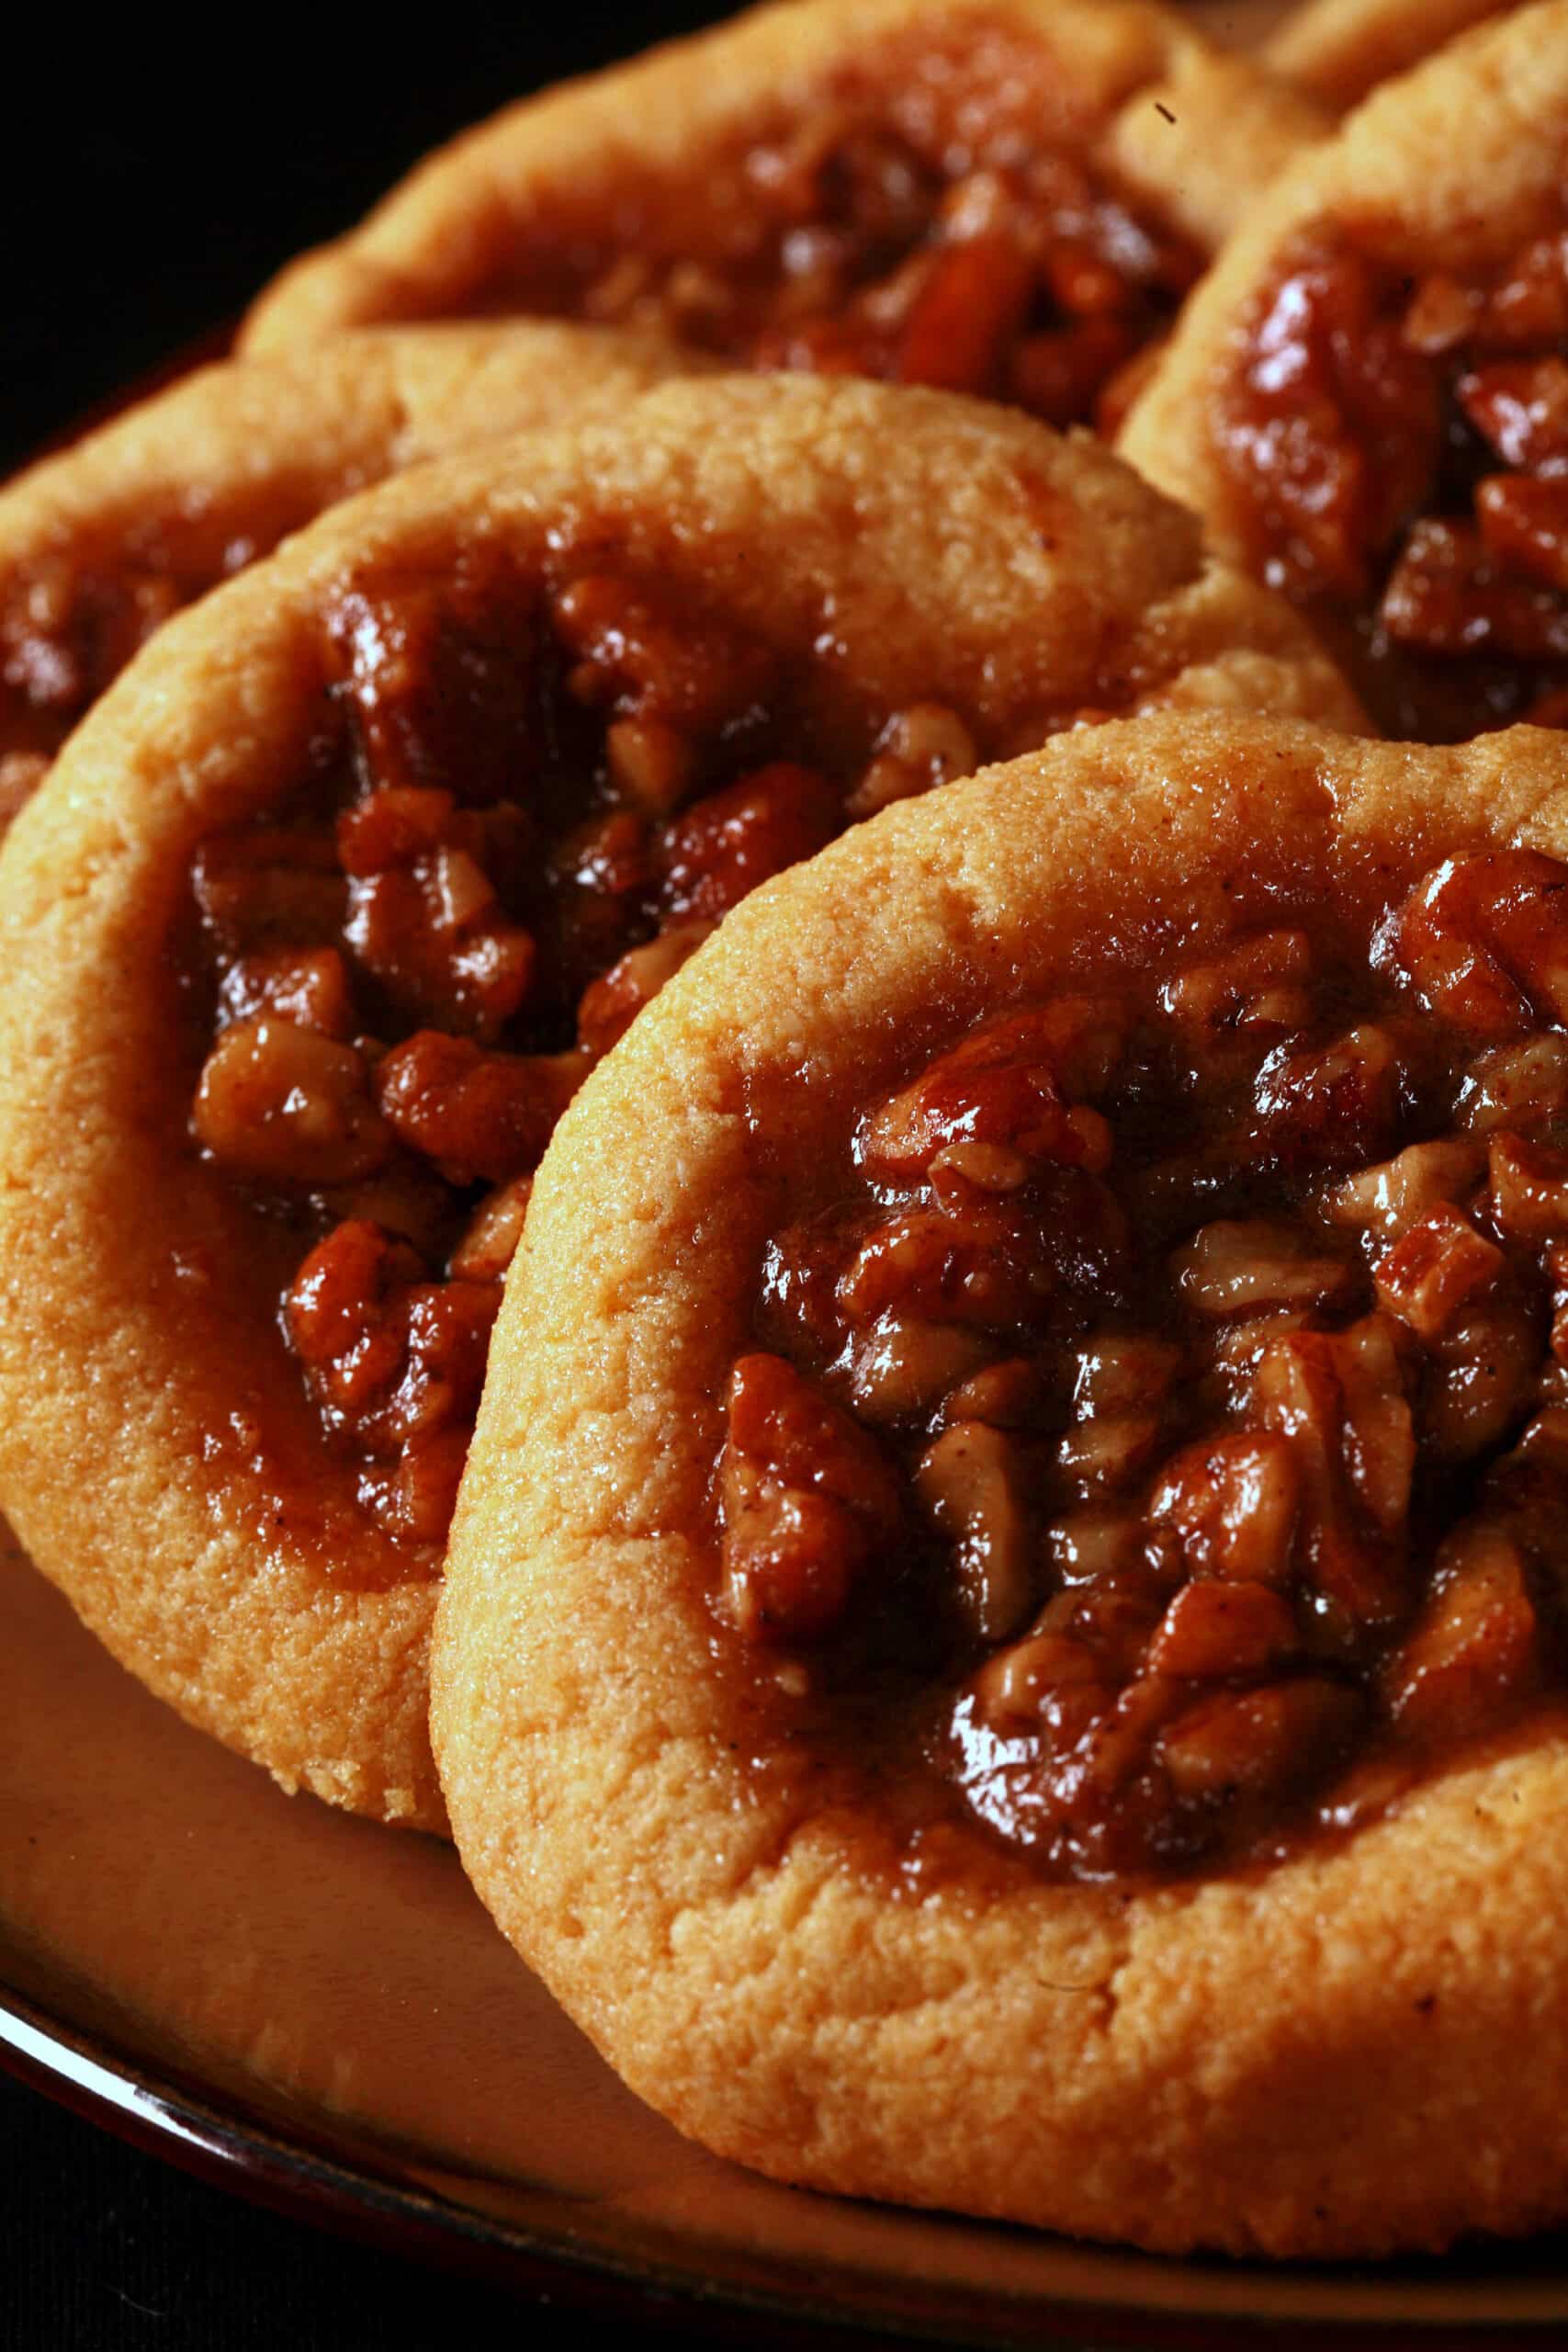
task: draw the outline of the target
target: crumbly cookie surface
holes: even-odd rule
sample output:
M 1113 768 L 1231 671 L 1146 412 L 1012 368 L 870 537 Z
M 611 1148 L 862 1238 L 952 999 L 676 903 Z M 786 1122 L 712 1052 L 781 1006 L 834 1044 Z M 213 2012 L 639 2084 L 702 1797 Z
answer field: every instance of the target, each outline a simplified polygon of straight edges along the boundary
M 1102 451 L 967 403 L 862 386 L 738 379 L 651 393 L 625 423 L 535 437 L 413 471 L 342 507 L 163 630 L 89 716 L 16 828 L 5 865 L 4 1046 L 0 1491 L 26 1544 L 116 1654 L 195 1721 L 267 1764 L 280 1779 L 393 1820 L 440 1821 L 424 1725 L 424 1653 L 439 1548 L 401 1549 L 361 1506 L 356 1464 L 329 1445 L 279 1328 L 280 1296 L 297 1268 L 285 1196 L 260 1218 L 244 1185 L 263 1187 L 295 1110 L 265 1092 L 266 1008 L 352 1112 L 311 1182 L 355 1182 L 387 1155 L 352 1039 L 366 1012 L 321 1013 L 321 987 L 381 955 L 375 888 L 360 895 L 371 933 L 304 944 L 314 960 L 285 976 L 254 958 L 220 974 L 229 1015 L 224 1115 L 238 1121 L 245 1182 L 223 1179 L 197 1144 L 216 1134 L 213 1093 L 196 1085 L 211 1034 L 193 940 L 198 910 L 269 899 L 321 740 L 345 708 L 321 616 L 335 598 L 367 677 L 363 759 L 424 757 L 397 719 L 376 752 L 378 695 L 411 692 L 397 648 L 414 646 L 464 566 L 508 565 L 525 583 L 572 548 L 579 571 L 626 566 L 665 595 L 685 593 L 800 674 L 818 753 L 864 763 L 888 715 L 938 702 L 963 712 L 982 756 L 1103 708 L 1276 697 L 1284 709 L 1354 716 L 1345 689 L 1284 607 L 1204 558 L 1194 526 Z M 461 855 L 424 864 L 397 844 L 437 923 L 479 922 L 455 971 L 460 1031 L 466 974 L 526 955 Z M 396 806 L 439 828 L 463 779 L 435 763 Z M 302 886 L 308 906 L 336 892 L 329 817 Z M 602 879 L 607 853 L 581 850 L 582 871 Z M 373 599 L 390 582 L 389 638 Z
M 1562 274 L 1563 170 L 1568 149 L 1568 16 L 1560 0 L 1541 0 L 1473 31 L 1372 96 L 1317 153 L 1302 160 L 1237 235 L 1194 299 L 1127 421 L 1118 446 L 1145 476 L 1198 511 L 1227 556 L 1286 584 L 1354 658 L 1384 732 L 1442 740 L 1528 716 L 1558 687 L 1568 632 L 1562 607 L 1562 502 L 1551 392 L 1562 375 L 1568 320 Z M 1534 416 L 1533 435 L 1506 430 L 1499 401 Z
M 704 368 L 702 356 L 634 333 L 520 322 L 369 330 L 346 334 L 305 357 L 213 365 L 30 469 L 0 490 L 0 817 L 15 814 L 72 727 L 162 620 L 263 554 L 332 503 L 410 464 L 520 431 L 609 413 L 662 379 Z
M 257 352 L 312 339 L 346 322 L 514 311 L 641 320 L 742 363 L 865 372 L 1007 398 L 1059 425 L 1089 419 L 1096 396 L 1167 322 L 1186 284 L 1284 160 L 1326 127 L 1314 103 L 1244 58 L 1212 47 L 1177 16 L 1134 0 L 873 0 L 851 19 L 834 0 L 790 0 L 593 78 L 516 105 L 426 161 L 353 233 L 288 268 L 251 314 L 244 343 Z
M 909 1038 L 953 1029 L 1178 938 L 1188 952 L 1276 916 L 1285 876 L 1326 896 L 1404 886 L 1442 857 L 1517 842 L 1560 856 L 1568 847 L 1562 746 L 1540 729 L 1425 754 L 1257 722 L 1161 718 L 1091 731 L 880 820 L 751 900 L 600 1071 L 557 1132 L 503 1314 L 454 1538 L 437 1642 L 433 1725 L 454 1826 L 468 1869 L 505 1930 L 636 2089 L 698 2139 L 784 2179 L 1177 2249 L 1334 2256 L 1443 2245 L 1468 2229 L 1527 2230 L 1563 2211 L 1562 1898 L 1554 1860 L 1568 1777 L 1560 1720 L 1439 1771 L 1382 1818 L 1263 1867 L 1172 1883 L 1054 1884 L 998 1873 L 986 1838 L 958 1835 L 927 1882 L 886 1868 L 890 1796 L 819 1780 L 764 1706 L 748 1724 L 717 1615 L 712 1485 L 730 1363 L 748 1344 L 760 1250 L 802 1180 L 837 1148 L 861 1104 L 907 1077 Z

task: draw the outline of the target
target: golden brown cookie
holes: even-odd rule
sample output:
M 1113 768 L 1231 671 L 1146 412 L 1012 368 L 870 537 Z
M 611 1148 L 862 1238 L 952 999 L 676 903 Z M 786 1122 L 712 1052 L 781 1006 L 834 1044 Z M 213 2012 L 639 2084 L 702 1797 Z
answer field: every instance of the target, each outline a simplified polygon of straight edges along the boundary
M 1152 481 L 1199 510 L 1227 555 L 1288 589 L 1342 650 L 1384 732 L 1453 741 L 1519 717 L 1559 724 L 1568 704 L 1568 5 L 1541 0 L 1466 37 L 1415 73 L 1381 89 L 1317 153 L 1300 164 L 1237 237 L 1189 309 L 1124 429 L 1121 448 Z
M 589 1065 L 739 896 L 859 816 L 1086 716 L 1154 704 L 1263 705 L 1355 719 L 1348 693 L 1284 605 L 1203 557 L 1195 526 L 1096 445 L 941 395 L 741 377 L 651 393 L 619 418 L 419 469 L 345 505 L 162 630 L 78 729 L 6 847 L 0 997 L 0 1494 L 26 1544 L 116 1654 L 188 1715 L 296 1783 L 389 1819 L 439 1820 L 424 1725 L 424 1645 L 440 1554 L 502 1273 L 552 1120 Z
M 1327 126 L 1313 104 L 1247 60 L 1213 49 L 1173 13 L 1130 0 L 786 0 L 614 71 L 515 105 L 426 161 L 352 234 L 292 266 L 254 311 L 243 341 L 259 353 L 313 339 L 346 322 L 520 311 L 645 324 L 742 364 L 863 373 L 1008 399 L 1059 426 L 1122 409 L 1128 367 L 1165 328 L 1209 254 L 1286 159 Z
M 1089 729 L 879 819 L 756 895 L 675 980 L 560 1122 L 498 1327 L 438 1621 L 432 1726 L 459 1851 L 501 1926 L 635 2090 L 709 2147 L 788 2181 L 1180 2250 L 1363 2255 L 1560 2220 L 1568 2206 L 1568 1905 L 1559 1859 L 1568 1799 L 1561 1532 L 1568 1488 L 1563 1376 L 1547 1338 L 1568 1254 L 1568 750 L 1542 729 L 1423 753 L 1268 721 L 1183 716 Z
M 16 812 L 74 723 L 156 626 L 336 501 L 415 461 L 534 427 L 609 413 L 641 390 L 707 364 L 649 334 L 513 322 L 348 334 L 308 356 L 209 367 L 23 473 L 0 492 L 0 820 Z
M 1416 66 L 1454 37 L 1512 6 L 1514 0 L 1307 0 L 1290 11 L 1264 46 L 1262 55 L 1269 67 L 1337 113 L 1359 103 L 1379 83 Z

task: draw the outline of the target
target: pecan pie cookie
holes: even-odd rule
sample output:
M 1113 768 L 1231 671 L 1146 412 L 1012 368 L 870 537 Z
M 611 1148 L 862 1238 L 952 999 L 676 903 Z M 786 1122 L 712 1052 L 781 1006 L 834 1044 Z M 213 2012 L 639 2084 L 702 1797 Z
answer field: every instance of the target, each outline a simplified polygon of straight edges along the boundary
M 72 727 L 158 625 L 341 498 L 414 461 L 526 429 L 605 413 L 664 379 L 702 370 L 706 362 L 649 334 L 528 322 L 373 330 L 345 335 L 310 355 L 207 368 L 17 478 L 0 492 L 0 824 L 28 797 Z
M 1134 0 L 787 0 L 620 69 L 515 106 L 423 164 L 355 232 L 292 266 L 254 311 L 244 340 L 258 352 L 378 319 L 526 312 L 649 325 L 742 365 L 865 374 L 1003 398 L 1057 425 L 1120 415 L 1135 363 L 1169 323 L 1208 256 L 1282 161 L 1327 127 L 1313 103 L 1247 60 L 1213 48 L 1174 15 Z
M 1337 112 L 1342 112 L 1360 102 L 1378 84 L 1419 63 L 1450 40 L 1512 6 L 1514 0 L 1307 0 L 1291 11 L 1262 49 L 1267 64 Z
M 1261 719 L 1163 717 L 1083 731 L 883 818 L 756 896 L 681 975 L 564 1116 L 536 1183 L 526 1254 L 501 1312 L 438 1623 L 432 1723 L 458 1849 L 501 1925 L 636 2090 L 714 2149 L 793 2181 L 1142 2243 L 1322 2256 L 1442 2245 L 1467 2229 L 1520 2230 L 1568 2212 L 1568 746 L 1540 729 L 1419 752 Z
M 1344 713 L 1347 694 L 1285 605 L 1203 558 L 1196 526 L 1096 445 L 939 394 L 742 377 L 648 394 L 615 427 L 588 425 L 419 469 L 350 503 L 161 631 L 75 732 L 8 842 L 0 900 L 0 1497 L 34 1555 L 118 1656 L 188 1714 L 292 1781 L 388 1818 L 440 1817 L 424 1726 L 424 1645 L 443 1542 L 504 1272 L 552 1122 L 591 1065 L 738 898 L 863 814 L 1085 718 L 1163 701 L 1227 701 Z
M 1333 141 L 1295 168 L 1205 282 L 1126 424 L 1122 448 L 1152 480 L 1199 509 L 1225 552 L 1292 593 L 1344 655 L 1384 731 L 1427 741 L 1458 740 L 1520 718 L 1562 724 L 1568 704 L 1568 0 L 1542 0 L 1472 34 L 1368 101 Z

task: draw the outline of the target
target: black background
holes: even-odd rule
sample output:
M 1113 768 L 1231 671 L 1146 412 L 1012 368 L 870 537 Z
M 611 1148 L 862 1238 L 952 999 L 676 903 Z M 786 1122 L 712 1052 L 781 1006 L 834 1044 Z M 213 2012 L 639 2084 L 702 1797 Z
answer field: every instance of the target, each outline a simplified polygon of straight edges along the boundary
M 395 19 L 361 8 L 254 12 L 213 2 L 200 42 L 175 10 L 90 18 L 84 13 L 53 36 L 36 84 L 0 51 L 0 276 L 6 312 L 0 352 L 0 471 L 9 470 L 66 423 L 237 314 L 283 263 L 304 246 L 344 231 L 432 145 L 533 89 L 719 19 L 726 8 L 672 0 L 596 8 L 590 0 L 487 9 L 440 0 Z
M 716 19 L 725 10 L 663 0 L 643 6 L 487 9 L 442 5 L 393 20 L 359 8 L 333 17 L 329 0 L 313 15 L 210 10 L 199 40 L 175 12 L 35 24 L 46 45 L 36 77 L 8 60 L 0 155 L 0 475 L 140 379 L 231 322 L 270 275 L 299 249 L 346 228 L 430 146 L 526 91 Z M 443 2342 L 523 2332 L 531 2346 L 674 2340 L 668 2311 L 633 2301 L 610 2326 L 540 2295 L 451 2277 L 250 2206 L 110 2137 L 17 2084 L 0 2078 L 0 2344 L 8 2352 L 222 2352 Z

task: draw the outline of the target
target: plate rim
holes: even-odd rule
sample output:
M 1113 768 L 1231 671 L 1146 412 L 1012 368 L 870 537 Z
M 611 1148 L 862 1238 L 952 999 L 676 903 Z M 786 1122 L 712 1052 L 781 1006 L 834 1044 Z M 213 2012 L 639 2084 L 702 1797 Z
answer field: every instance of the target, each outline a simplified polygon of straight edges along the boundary
M 271 2115 L 218 2082 L 135 2051 L 130 2019 L 117 2030 L 85 2023 L 17 1983 L 11 1963 L 0 1950 L 0 2072 L 138 2150 L 245 2201 L 371 2248 L 563 2309 L 630 2321 L 654 2340 L 676 2329 L 688 2338 L 733 2345 L 737 2320 L 744 2320 L 749 2348 L 855 2352 L 882 2340 L 991 2352 L 1105 2352 L 1121 2346 L 1185 2352 L 1278 2344 L 1288 2351 L 1390 2352 L 1419 2336 L 1446 2352 L 1513 2352 L 1565 2325 L 1562 2312 L 1480 2321 L 1255 2312 L 1181 2312 L 1054 2298 L 1020 2304 L 1010 2324 L 1000 2312 L 954 2318 L 952 2290 L 929 2290 L 946 2307 L 926 2321 L 914 2307 L 837 2300 L 831 2284 L 814 2296 L 721 2276 L 652 2251 L 570 2239 L 543 2225 L 489 2212 L 400 2171 L 394 2153 L 351 2137 L 334 2144 L 328 2120 Z M 852 2273 L 826 2273 L 843 2297 L 852 2293 Z

